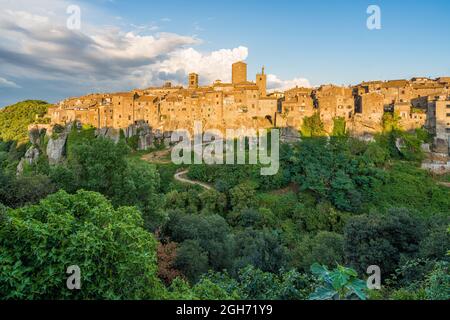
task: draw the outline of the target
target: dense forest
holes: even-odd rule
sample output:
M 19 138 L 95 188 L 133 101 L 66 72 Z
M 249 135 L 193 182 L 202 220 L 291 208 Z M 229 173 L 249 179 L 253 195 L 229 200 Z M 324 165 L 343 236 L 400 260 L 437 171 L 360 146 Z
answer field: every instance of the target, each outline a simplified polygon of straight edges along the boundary
M 95 128 L 74 126 L 68 135 L 64 163 L 50 165 L 44 154 L 48 137 L 43 136 L 36 147 L 41 150 L 39 160 L 26 166 L 21 174 L 16 173 L 17 164 L 31 145 L 25 139 L 28 125 L 45 112 L 47 104 L 41 102 L 27 101 L 0 111 L 0 299 L 314 299 L 364 299 L 445 300 L 450 297 L 450 276 L 448 271 L 450 235 L 450 189 L 438 182 L 449 181 L 449 176 L 435 176 L 421 169 L 420 163 L 424 156 L 419 145 L 431 138 L 424 130 L 408 133 L 399 131 L 390 123 L 390 129 L 367 142 L 350 137 L 341 129 L 332 137 L 322 137 L 320 119 L 305 120 L 304 137 L 301 142 L 280 145 L 280 171 L 275 176 L 261 176 L 258 165 L 201 165 L 179 166 L 169 163 L 148 163 L 141 158 L 146 152 L 134 150 L 134 143 L 122 137 L 118 143 L 95 136 Z M 69 291 L 66 286 L 66 267 L 77 264 L 81 270 L 82 290 Z M 368 290 L 366 284 L 367 268 L 372 265 L 380 266 L 382 285 L 380 290 Z M 174 180 L 174 174 L 181 169 L 188 170 L 187 178 L 209 184 L 211 189 Z M 402 147 L 395 143 L 402 138 Z

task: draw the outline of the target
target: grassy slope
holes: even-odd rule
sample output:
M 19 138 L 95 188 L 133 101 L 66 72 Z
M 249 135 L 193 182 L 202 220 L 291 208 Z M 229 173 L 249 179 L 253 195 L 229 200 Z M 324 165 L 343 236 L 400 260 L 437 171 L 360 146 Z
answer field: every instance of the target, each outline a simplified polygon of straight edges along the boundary
M 0 109 L 0 139 L 6 141 L 15 140 L 21 143 L 28 141 L 28 126 L 34 122 L 37 116 L 42 116 L 46 114 L 48 109 L 49 104 L 43 101 L 35 100 L 28 100 L 26 101 L 20 102 L 10 106 Z

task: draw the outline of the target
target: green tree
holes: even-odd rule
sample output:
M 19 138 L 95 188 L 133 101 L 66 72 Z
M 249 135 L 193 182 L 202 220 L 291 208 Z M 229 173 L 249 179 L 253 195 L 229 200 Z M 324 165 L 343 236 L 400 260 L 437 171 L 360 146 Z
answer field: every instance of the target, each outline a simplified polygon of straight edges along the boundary
M 417 254 L 420 242 L 424 236 L 424 225 L 422 220 L 414 215 L 409 211 L 405 209 L 390 209 L 385 215 L 379 214 L 363 215 L 351 218 L 346 226 L 344 231 L 346 259 L 350 265 L 356 267 L 358 271 L 364 272 L 367 267 L 371 265 L 378 265 L 382 269 L 384 274 L 388 275 L 394 272 L 399 265 L 401 256 L 412 257 Z
M 386 113 L 384 114 L 382 119 L 383 123 L 383 131 L 385 132 L 389 132 L 399 130 L 401 129 L 399 123 L 401 119 L 397 111 L 392 113 Z
M 326 135 L 323 122 L 320 118 L 320 115 L 317 111 L 315 114 L 309 117 L 305 117 L 303 121 L 303 123 L 300 130 L 303 137 L 320 137 Z
M 343 117 L 337 117 L 333 118 L 333 127 L 332 136 L 337 137 L 341 137 L 346 135 L 346 125 L 345 118 Z
M 208 259 L 208 253 L 203 250 L 197 240 L 185 240 L 180 246 L 177 250 L 177 254 L 175 263 L 175 267 L 183 273 L 192 283 L 196 283 L 199 279 L 201 275 L 207 272 L 209 268 Z
M 355 212 L 360 211 L 363 203 L 369 201 L 373 195 L 372 190 L 374 186 L 381 184 L 383 176 L 381 171 L 361 156 L 355 155 L 350 152 L 350 139 L 335 139 L 318 138 L 314 139 L 305 139 L 299 144 L 298 148 L 297 155 L 291 159 L 291 164 L 292 180 L 300 186 L 300 190 L 312 192 L 318 196 L 329 200 L 339 209 L 344 211 Z
M 281 268 L 286 267 L 288 260 L 288 250 L 282 245 L 279 233 L 275 230 L 255 230 L 252 228 L 248 228 L 241 231 L 237 232 L 235 237 L 236 241 L 236 249 L 235 253 L 236 257 L 234 264 L 234 270 L 236 271 L 249 265 L 251 265 L 263 271 L 277 273 Z
M 253 208 L 256 204 L 256 194 L 254 185 L 250 183 L 243 183 L 238 185 L 230 190 L 231 204 L 232 208 L 236 211 L 240 211 L 247 208 Z
M 139 212 L 135 208 L 125 207 L 114 209 L 110 202 L 98 193 L 81 191 L 73 196 L 61 191 L 48 197 L 37 205 L 7 211 L 5 223 L 0 224 L 0 295 L 6 299 L 158 299 L 164 297 L 164 289 L 157 276 L 156 253 L 156 242 L 152 235 L 143 229 L 143 221 Z M 66 269 L 74 264 L 80 267 L 82 290 L 69 291 L 66 286 Z
M 206 190 L 199 195 L 199 198 L 202 204 L 202 211 L 205 213 L 211 213 L 224 214 L 225 211 L 227 206 L 227 200 L 226 195 L 215 190 Z
M 298 266 L 304 270 L 307 271 L 310 266 L 315 263 L 318 263 L 322 265 L 329 265 L 342 264 L 345 262 L 344 247 L 344 237 L 340 234 L 324 231 L 323 231 L 314 236 L 306 236 L 295 251 L 296 256 L 294 265 Z
M 28 126 L 34 123 L 37 118 L 44 116 L 47 112 L 49 104 L 43 101 L 33 100 L 28 100 L 0 109 L 0 139 L 7 141 L 12 140 L 17 141 L 20 143 L 26 143 L 28 140 Z
M 449 266 L 448 262 L 441 262 L 437 263 L 434 269 L 427 277 L 425 283 L 425 290 L 427 299 L 432 300 L 443 300 L 448 301 L 450 297 L 450 277 Z
M 34 204 L 55 191 L 55 187 L 51 181 L 47 176 L 38 174 L 27 175 L 15 177 L 7 174 L 3 174 L 0 168 L 0 202 L 12 208 L 17 208 L 29 204 Z
M 344 300 L 357 298 L 361 300 L 366 300 L 367 298 L 365 291 L 366 287 L 366 282 L 362 280 L 358 279 L 358 275 L 355 270 L 338 265 L 336 269 L 330 271 L 324 266 L 317 264 L 313 264 L 311 267 L 311 271 L 322 283 L 310 297 L 310 300 Z
M 176 210 L 168 212 L 169 219 L 163 229 L 163 236 L 167 237 L 171 240 L 181 244 L 185 241 L 190 240 L 196 241 L 202 250 L 207 253 L 208 265 L 211 269 L 218 271 L 229 268 L 232 262 L 234 245 L 234 241 L 231 233 L 231 229 L 223 217 L 214 214 L 205 216 L 195 215 L 189 215 L 183 214 L 181 210 Z M 187 258 L 194 260 L 198 258 L 195 256 L 187 256 Z
M 165 217 L 162 211 L 162 201 L 158 193 L 160 181 L 156 167 L 146 162 L 128 160 L 129 149 L 123 141 L 116 144 L 110 139 L 93 137 L 92 127 L 78 131 L 75 129 L 70 133 L 68 141 L 68 160 L 67 169 L 54 169 L 51 175 L 55 182 L 60 188 L 70 191 L 81 189 L 99 192 L 108 197 L 116 206 L 127 205 L 134 205 L 142 211 L 146 227 L 150 230 L 154 230 L 164 222 Z

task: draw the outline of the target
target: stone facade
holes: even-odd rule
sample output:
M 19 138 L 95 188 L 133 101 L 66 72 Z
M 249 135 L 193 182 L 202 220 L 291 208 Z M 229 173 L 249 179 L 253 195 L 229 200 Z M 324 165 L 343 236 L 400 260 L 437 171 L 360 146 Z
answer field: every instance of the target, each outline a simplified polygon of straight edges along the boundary
M 132 126 L 148 127 L 150 131 L 169 132 L 179 129 L 193 130 L 195 121 L 200 121 L 205 129 L 217 129 L 224 133 L 226 129 L 252 128 L 257 129 L 265 129 L 276 127 L 300 129 L 305 118 L 318 113 L 324 125 L 325 131 L 331 135 L 336 118 L 345 119 L 347 131 L 356 136 L 372 135 L 383 130 L 383 117 L 386 112 L 396 113 L 400 117 L 399 126 L 405 130 L 412 130 L 425 126 L 438 135 L 439 145 L 447 144 L 450 125 L 449 114 L 450 77 L 444 77 L 434 80 L 426 78 L 414 78 L 410 80 L 375 81 L 366 82 L 350 87 L 324 85 L 317 88 L 293 88 L 283 92 L 267 92 L 267 76 L 263 68 L 261 73 L 257 74 L 255 82 L 247 81 L 247 65 L 243 61 L 232 64 L 232 83 L 227 83 L 217 80 L 211 85 L 199 86 L 199 75 L 195 73 L 189 74 L 187 87 L 175 86 L 168 82 L 161 87 L 138 89 L 128 92 L 91 94 L 86 96 L 67 99 L 48 109 L 52 124 L 64 124 L 76 121 L 102 129 L 126 130 Z M 140 143 L 143 147 L 151 142 L 151 134 L 144 134 Z
M 435 135 L 434 147 L 436 152 L 443 153 L 448 153 L 450 148 L 450 97 L 446 96 L 439 96 L 433 101 L 429 102 L 427 117 L 426 127 Z
M 264 71 L 256 77 L 256 83 L 247 81 L 247 65 L 243 62 L 238 62 L 232 65 L 232 73 L 233 83 L 223 83 L 219 80 L 208 86 L 199 86 L 199 76 L 193 72 L 189 75 L 187 88 L 175 87 L 168 83 L 161 87 L 153 87 L 141 90 L 108 94 L 94 94 L 81 97 L 67 99 L 48 109 L 52 124 L 64 124 L 76 121 L 99 128 L 112 128 L 125 130 L 131 126 L 144 123 L 153 129 L 163 132 L 169 132 L 179 129 L 193 130 L 195 121 L 201 121 L 204 129 L 220 129 L 223 133 L 226 128 L 235 129 L 243 127 L 251 127 L 257 129 L 274 127 L 278 110 L 279 98 L 267 96 L 266 85 L 267 79 Z
M 235 85 L 247 82 L 247 64 L 242 61 L 241 61 L 234 63 L 232 66 L 232 83 Z

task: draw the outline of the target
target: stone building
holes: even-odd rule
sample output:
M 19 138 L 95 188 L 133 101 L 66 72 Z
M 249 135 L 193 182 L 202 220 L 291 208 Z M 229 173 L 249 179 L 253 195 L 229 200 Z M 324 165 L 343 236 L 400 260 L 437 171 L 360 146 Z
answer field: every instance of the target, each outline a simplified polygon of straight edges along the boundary
M 81 97 L 68 98 L 49 108 L 48 113 L 52 124 L 64 124 L 76 121 L 93 126 L 102 130 L 124 131 L 126 135 L 136 131 L 137 126 L 146 126 L 145 132 L 154 130 L 158 132 L 169 133 L 178 129 L 192 130 L 196 121 L 201 121 L 204 129 L 217 129 L 223 132 L 227 129 L 252 128 L 256 129 L 278 127 L 294 130 L 300 130 L 306 116 L 310 117 L 318 112 L 327 133 L 332 134 L 335 118 L 344 118 L 348 133 L 357 136 L 373 135 L 383 130 L 383 115 L 387 112 L 395 112 L 400 118 L 400 126 L 407 131 L 425 126 L 437 135 L 435 145 L 438 150 L 448 149 L 448 139 L 450 128 L 450 105 L 449 98 L 450 77 L 442 77 L 434 80 L 422 77 L 409 80 L 377 81 L 364 82 L 352 87 L 343 87 L 332 85 L 324 85 L 316 89 L 296 87 L 285 91 L 267 92 L 267 76 L 264 69 L 256 76 L 256 82 L 247 81 L 247 64 L 241 61 L 231 65 L 232 82 L 228 83 L 217 80 L 212 84 L 204 86 L 199 85 L 199 74 L 191 73 L 187 78 L 187 87 L 175 86 L 168 82 L 160 87 L 151 87 L 144 89 L 136 89 L 129 92 L 91 94 Z M 143 137 L 142 145 L 148 145 L 147 137 Z
M 449 153 L 450 149 L 450 96 L 441 96 L 430 102 L 427 113 L 427 119 L 426 126 L 428 130 L 435 134 L 435 140 L 434 142 L 435 150 L 440 153 Z
M 316 101 L 316 105 L 319 111 L 320 117 L 324 125 L 325 131 L 330 134 L 333 130 L 335 118 L 342 118 L 346 121 L 348 121 L 353 117 L 355 110 L 355 101 L 352 88 L 344 87 L 340 87 L 332 85 L 326 85 L 321 87 L 313 93 L 313 97 Z
M 58 123 L 62 124 L 77 121 L 100 128 L 111 128 L 127 130 L 131 126 L 146 124 L 150 127 L 165 132 L 181 129 L 193 130 L 195 121 L 201 121 L 205 130 L 212 128 L 221 130 L 244 127 L 261 128 L 269 128 L 275 126 L 279 98 L 267 96 L 266 85 L 267 79 L 264 71 L 256 76 L 256 82 L 247 82 L 247 65 L 243 62 L 238 62 L 232 65 L 232 83 L 223 83 L 218 80 L 208 86 L 199 86 L 199 75 L 194 73 L 189 74 L 187 89 L 167 83 L 163 86 L 109 94 L 100 94 L 68 99 L 49 109 L 49 115 L 52 123 Z
M 304 118 L 312 116 L 316 110 L 314 106 L 314 102 L 312 96 L 312 89 L 308 88 L 298 88 L 298 87 L 286 91 L 283 98 L 281 105 L 282 105 L 278 123 L 278 125 L 300 129 L 303 123 Z
M 384 111 L 384 96 L 376 91 L 366 90 L 361 91 L 354 91 L 357 92 L 363 92 L 363 93 L 355 95 L 355 114 L 347 126 L 348 130 L 354 135 L 360 136 L 361 135 L 374 134 L 383 131 L 383 124 L 382 126 Z
M 409 103 L 413 96 L 413 89 L 409 81 L 405 80 L 391 80 L 393 81 L 388 81 L 382 84 L 380 89 L 380 93 L 383 94 L 385 107 L 393 107 L 394 104 L 399 103 Z

